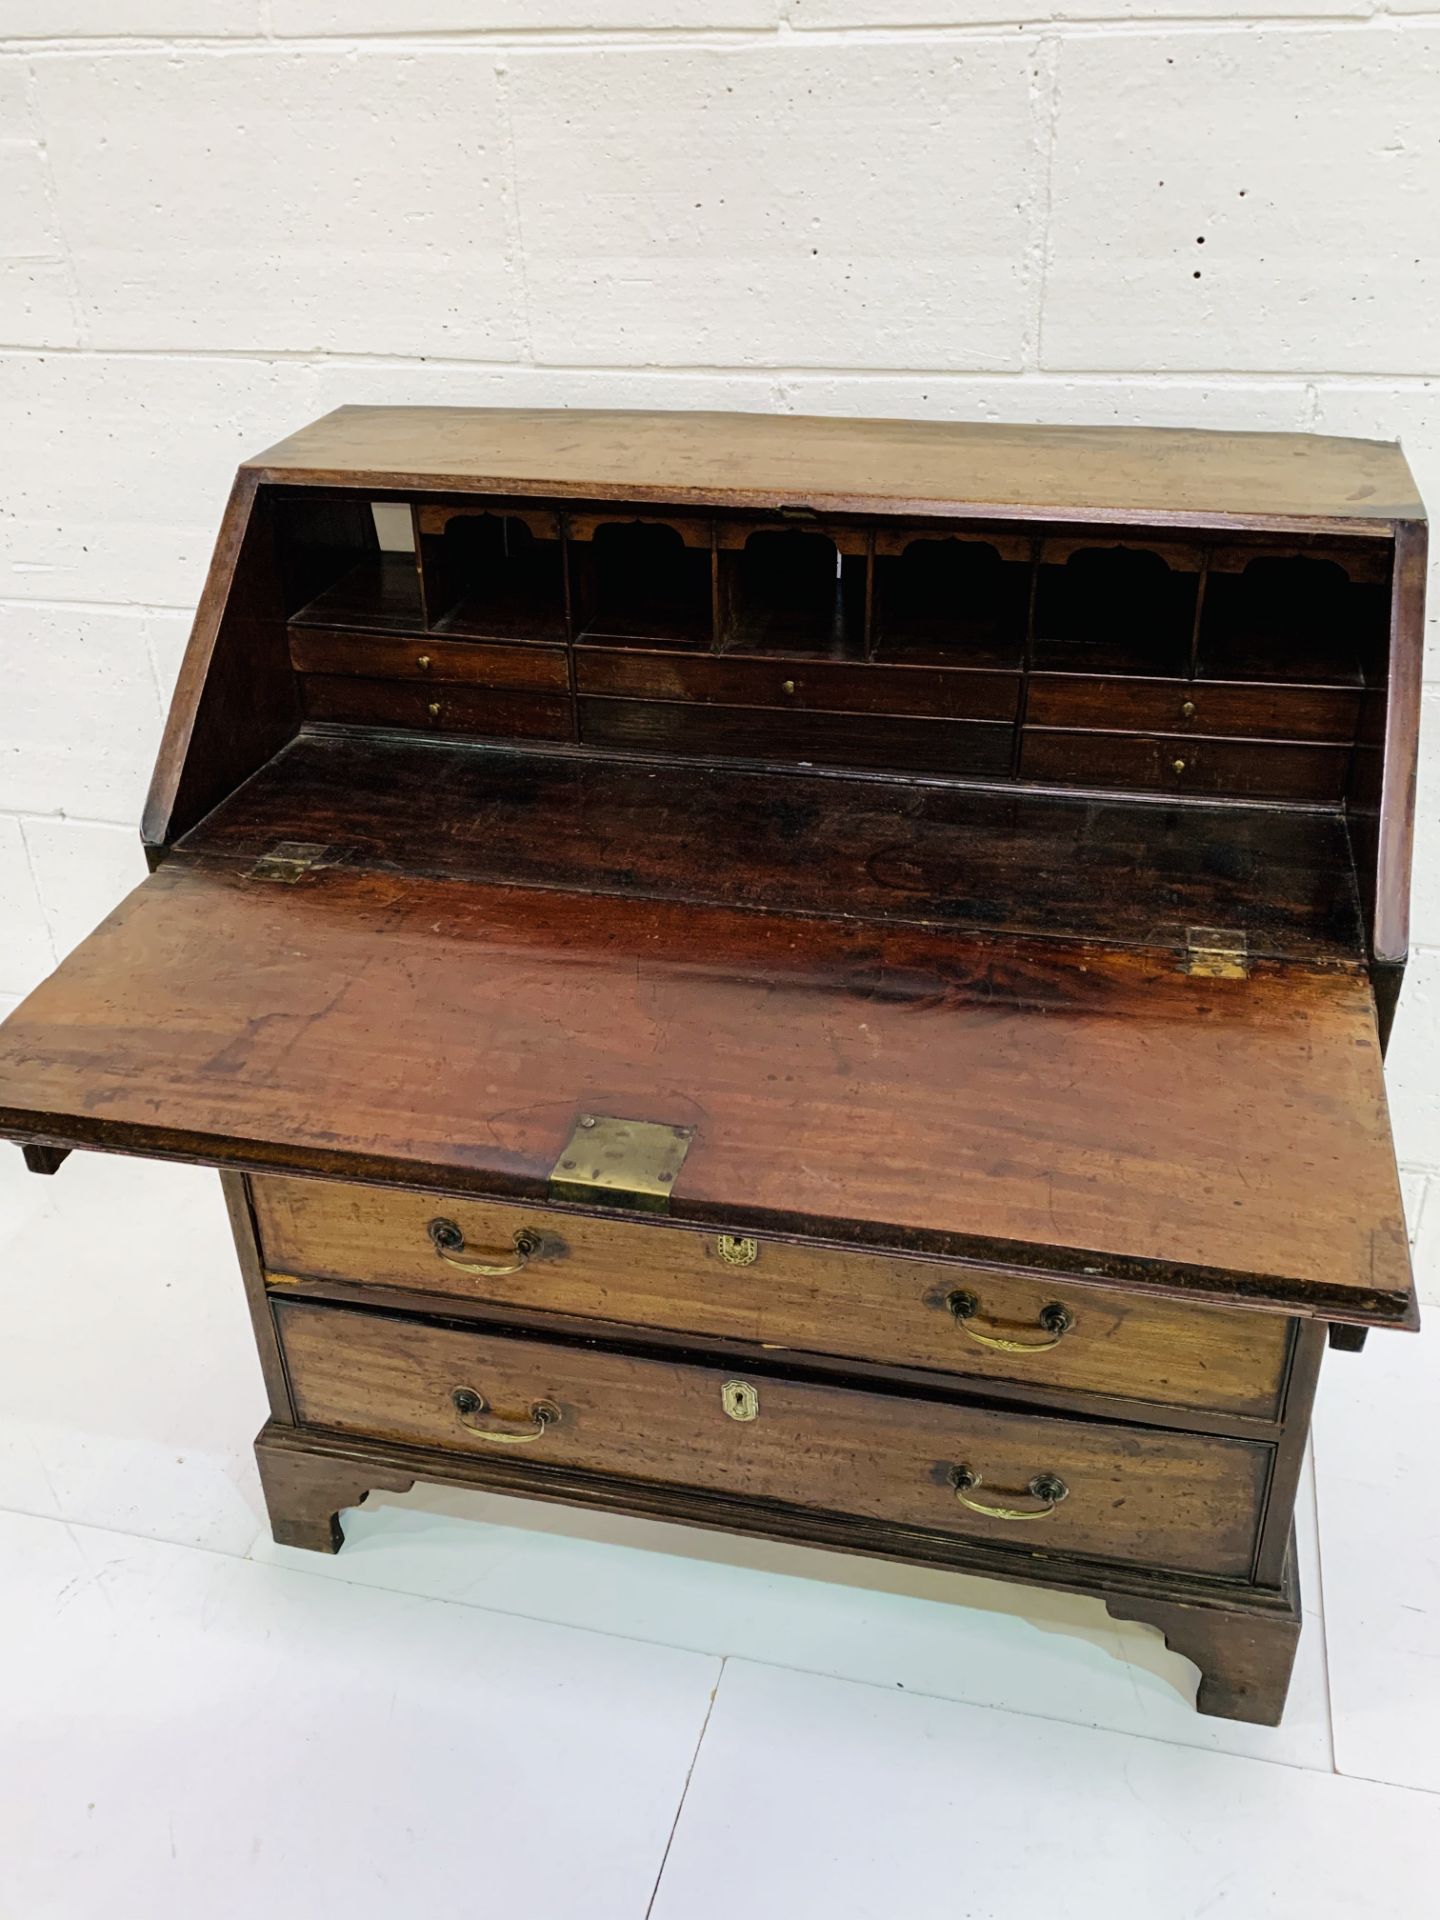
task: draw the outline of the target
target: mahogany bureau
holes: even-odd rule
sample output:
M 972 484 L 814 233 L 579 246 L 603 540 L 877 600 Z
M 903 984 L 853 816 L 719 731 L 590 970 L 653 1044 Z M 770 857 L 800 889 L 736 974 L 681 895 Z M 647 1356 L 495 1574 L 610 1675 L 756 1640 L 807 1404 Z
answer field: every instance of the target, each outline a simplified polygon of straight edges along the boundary
M 742 416 L 344 408 L 241 467 L 223 522 L 143 820 L 152 874 L 0 1029 L 0 1130 L 44 1173 L 80 1147 L 198 1162 L 221 1168 L 271 1404 L 256 1451 L 277 1540 L 333 1552 L 342 1508 L 420 1478 L 651 1515 L 1101 1595 L 1115 1617 L 1152 1623 L 1201 1668 L 1200 1710 L 1273 1723 L 1282 1711 L 1299 1624 L 1291 1514 L 1323 1347 L 1418 1324 L 1380 1066 L 1405 957 L 1426 530 L 1397 448 L 1300 436 L 1030 429 Z

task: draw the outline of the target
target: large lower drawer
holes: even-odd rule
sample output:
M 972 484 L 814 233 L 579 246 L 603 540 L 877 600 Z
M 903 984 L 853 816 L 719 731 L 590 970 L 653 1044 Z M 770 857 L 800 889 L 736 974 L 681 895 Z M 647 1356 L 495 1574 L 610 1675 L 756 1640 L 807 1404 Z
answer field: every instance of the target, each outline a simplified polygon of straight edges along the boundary
M 1251 1442 L 1005 1412 L 635 1357 L 622 1352 L 501 1336 L 282 1298 L 275 1311 L 297 1414 L 304 1425 L 469 1454 L 525 1451 L 526 1460 L 1014 1544 L 1023 1547 L 1241 1578 L 1251 1569 L 1271 1450 Z
M 346 1184 L 256 1176 L 251 1189 L 264 1263 L 276 1273 L 418 1290 L 425 1293 L 773 1347 L 1264 1418 L 1280 1412 L 1291 1324 L 1279 1317 L 1171 1302 L 916 1259 L 827 1250 L 496 1203 Z

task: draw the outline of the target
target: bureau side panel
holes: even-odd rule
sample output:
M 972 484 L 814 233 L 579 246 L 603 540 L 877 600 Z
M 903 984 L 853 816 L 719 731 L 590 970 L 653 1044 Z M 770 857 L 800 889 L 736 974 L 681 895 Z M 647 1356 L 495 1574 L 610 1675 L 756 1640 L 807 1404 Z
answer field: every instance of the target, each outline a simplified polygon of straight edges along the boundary
M 295 1418 L 291 1395 L 264 1274 L 246 1177 L 238 1173 L 223 1170 L 219 1175 L 236 1248 L 273 1421 L 293 1426 Z
M 294 735 L 300 723 L 300 701 L 289 657 L 271 508 L 267 495 L 255 491 L 254 475 L 240 474 L 231 493 L 176 688 L 142 817 L 142 837 L 153 859 L 195 824 Z

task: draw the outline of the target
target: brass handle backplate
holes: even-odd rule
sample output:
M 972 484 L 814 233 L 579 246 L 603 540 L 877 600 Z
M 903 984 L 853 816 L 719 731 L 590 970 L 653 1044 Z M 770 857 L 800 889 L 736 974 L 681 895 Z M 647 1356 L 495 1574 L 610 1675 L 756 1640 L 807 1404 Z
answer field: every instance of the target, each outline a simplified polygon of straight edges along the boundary
M 981 1476 L 968 1466 L 961 1465 L 952 1469 L 949 1479 L 957 1500 L 970 1511 L 987 1518 L 1010 1522 L 1041 1520 L 1051 1516 L 1060 1502 L 1067 1497 L 1069 1489 L 1059 1476 L 1049 1472 L 1037 1473 L 1029 1482 L 1025 1491 L 1034 1499 L 1044 1503 L 1031 1509 L 1002 1504 L 992 1504 L 973 1499 L 968 1495 L 982 1484 Z
M 541 1438 L 549 1428 L 560 1423 L 562 1416 L 560 1408 L 553 1401 L 537 1400 L 528 1410 L 533 1427 L 518 1432 L 497 1430 L 476 1425 L 475 1416 L 489 1411 L 485 1398 L 473 1389 L 458 1387 L 452 1391 L 451 1400 L 461 1424 L 476 1437 L 492 1444 L 509 1445 L 528 1444 Z
M 528 1229 L 520 1229 L 513 1237 L 514 1259 L 493 1262 L 466 1260 L 456 1257 L 466 1246 L 464 1234 L 457 1224 L 448 1219 L 439 1218 L 429 1221 L 427 1232 L 438 1256 L 448 1264 L 466 1273 L 486 1277 L 503 1277 L 521 1272 L 539 1249 L 539 1237 Z
M 961 1328 L 972 1340 L 990 1349 L 1013 1353 L 1031 1353 L 1047 1351 L 1057 1346 L 1074 1324 L 1074 1315 L 1060 1302 L 1047 1303 L 1040 1311 L 1036 1324 L 1044 1337 L 1037 1339 L 1018 1339 L 980 1331 L 972 1322 L 979 1311 L 979 1302 L 974 1294 L 958 1289 L 948 1295 L 945 1303 Z

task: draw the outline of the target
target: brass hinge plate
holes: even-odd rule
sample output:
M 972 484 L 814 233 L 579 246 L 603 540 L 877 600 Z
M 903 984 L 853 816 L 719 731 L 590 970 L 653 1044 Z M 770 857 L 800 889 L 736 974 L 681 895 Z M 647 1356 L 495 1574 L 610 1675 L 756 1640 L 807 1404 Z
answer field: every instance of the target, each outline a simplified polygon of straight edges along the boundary
M 600 1115 L 582 1115 L 549 1175 L 550 1198 L 660 1213 L 669 1211 L 670 1195 L 693 1138 L 693 1128 Z
M 1246 934 L 1237 929 L 1201 927 L 1192 927 L 1186 931 L 1186 951 L 1181 970 L 1194 977 L 1240 979 L 1247 978 L 1250 968 Z
M 248 878 L 286 884 L 293 884 L 324 861 L 331 848 L 326 844 L 285 841 L 278 843 L 249 870 Z

